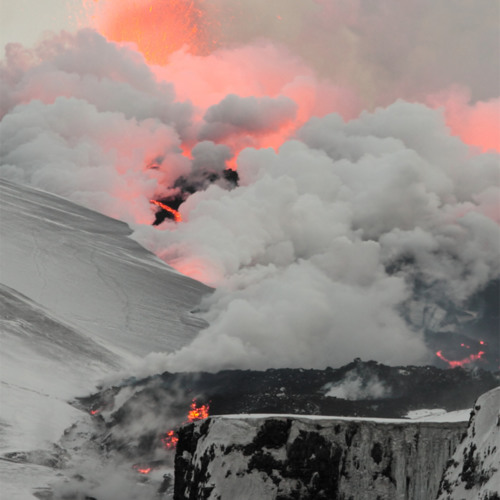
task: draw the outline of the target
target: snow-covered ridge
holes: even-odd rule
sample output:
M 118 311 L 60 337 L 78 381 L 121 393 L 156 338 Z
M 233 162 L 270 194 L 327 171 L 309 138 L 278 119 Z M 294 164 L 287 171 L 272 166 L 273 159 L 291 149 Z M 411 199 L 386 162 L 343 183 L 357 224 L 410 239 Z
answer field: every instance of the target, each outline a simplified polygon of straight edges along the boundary
M 153 351 L 172 351 L 190 342 L 199 328 L 184 319 L 209 288 L 176 272 L 129 237 L 132 232 L 126 224 L 97 213 L 48 193 L 0 180 L 2 252 L 0 274 L 2 283 L 29 298 L 72 327 L 125 356 L 145 355 Z
M 444 410 L 427 410 L 423 409 L 412 412 L 405 418 L 379 418 L 330 416 L 318 415 L 275 414 L 251 414 L 215 415 L 211 418 L 230 419 L 241 419 L 239 418 L 252 419 L 279 418 L 283 417 L 301 420 L 330 420 L 368 422 L 374 422 L 380 424 L 387 424 L 391 425 L 400 424 L 404 425 L 410 422 L 468 422 L 471 414 L 471 410 L 462 410 L 447 412 Z
M 107 376 L 117 377 L 118 370 L 130 369 L 132 363 L 137 362 L 150 352 L 175 350 L 191 341 L 202 324 L 190 312 L 209 288 L 176 272 L 130 238 L 131 230 L 126 224 L 87 209 L 52 194 L 0 180 L 0 338 L 2 347 L 0 355 L 0 481 L 5 499 L 31 499 L 34 486 L 43 486 L 54 473 L 51 468 L 35 463 L 16 463 L 8 459 L 9 453 L 26 452 L 30 456 L 49 456 L 65 429 L 77 422 L 88 422 L 90 417 L 68 403 L 75 398 L 95 391 L 97 383 Z

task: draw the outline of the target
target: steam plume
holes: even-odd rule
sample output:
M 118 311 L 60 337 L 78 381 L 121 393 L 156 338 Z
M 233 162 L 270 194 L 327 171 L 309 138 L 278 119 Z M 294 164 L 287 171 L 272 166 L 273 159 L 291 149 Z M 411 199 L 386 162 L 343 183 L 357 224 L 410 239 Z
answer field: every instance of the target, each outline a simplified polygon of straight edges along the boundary
M 421 326 L 409 320 L 410 309 L 423 300 L 416 290 L 425 286 L 428 299 L 443 297 L 458 308 L 500 274 L 498 243 L 499 155 L 490 149 L 495 145 L 495 111 L 499 104 L 491 68 L 481 59 L 465 58 L 461 66 L 447 59 L 452 48 L 445 45 L 423 69 L 421 59 L 431 48 L 458 36 L 457 27 L 471 15 L 472 2 L 464 1 L 452 12 L 442 3 L 392 2 L 370 7 L 367 2 L 313 1 L 264 3 L 239 1 L 230 10 L 226 0 L 213 0 L 204 14 L 244 12 L 248 18 L 273 14 L 273 22 L 245 29 L 238 14 L 232 30 L 222 14 L 218 50 L 195 51 L 186 46 L 169 53 L 165 66 L 149 66 L 133 47 L 113 44 L 91 30 L 52 36 L 32 50 L 14 44 L 9 46 L 0 70 L 5 88 L 2 103 L 0 175 L 53 192 L 127 222 L 135 229 L 134 237 L 174 267 L 217 288 L 201 306 L 200 313 L 210 324 L 191 345 L 176 353 L 152 355 L 149 361 L 160 369 L 180 370 L 231 367 L 321 367 L 347 362 L 358 356 L 392 364 L 430 361 L 432 355 L 425 345 Z M 151 227 L 155 212 L 148 200 L 179 198 L 183 223 L 164 222 L 158 229 Z M 491 45 L 492 29 L 489 23 L 481 33 L 463 32 L 471 53 L 483 53 L 483 44 Z M 493 8 L 475 4 L 474 18 L 488 19 Z M 227 168 L 238 168 L 238 185 L 222 177 Z M 399 49 L 404 34 L 409 43 Z M 491 134 L 474 134 L 478 128 Z

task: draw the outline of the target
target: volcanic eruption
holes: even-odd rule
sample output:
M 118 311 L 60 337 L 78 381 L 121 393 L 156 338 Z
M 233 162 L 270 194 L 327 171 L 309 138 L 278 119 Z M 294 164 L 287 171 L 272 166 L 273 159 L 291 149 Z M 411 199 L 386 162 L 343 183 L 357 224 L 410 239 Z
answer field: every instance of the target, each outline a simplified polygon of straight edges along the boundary
M 474 363 L 498 367 L 498 312 L 492 311 L 500 272 L 498 253 L 498 154 L 495 86 L 471 80 L 474 56 L 463 59 L 469 73 L 449 62 L 449 46 L 437 50 L 431 66 L 437 71 L 426 79 L 418 58 L 443 36 L 454 38 L 469 15 L 472 2 L 452 14 L 445 35 L 429 20 L 444 20 L 445 3 L 425 7 L 414 1 L 407 10 L 392 0 L 385 9 L 332 1 L 279 2 L 269 7 L 225 0 L 125 1 L 84 2 L 87 23 L 94 29 L 49 36 L 33 49 L 9 44 L 1 70 L 6 89 L 2 105 L 1 176 L 55 193 L 131 224 L 135 239 L 173 267 L 217 289 L 201 303 L 198 313 L 209 325 L 191 345 L 175 353 L 155 355 L 167 370 L 287 367 L 321 367 L 347 362 L 359 356 L 389 363 L 445 362 L 451 366 Z M 408 28 L 407 60 L 383 33 L 389 25 L 398 37 L 397 21 Z M 491 44 L 491 24 L 477 40 L 472 31 L 461 32 L 472 54 Z M 486 341 L 480 350 L 461 358 L 450 353 L 458 341 Z M 473 16 L 491 19 L 489 8 L 482 5 Z M 337 65 L 327 65 L 326 52 Z M 422 53 L 409 48 L 413 40 Z
M 41 485 L 45 472 L 68 475 L 50 482 L 54 498 L 170 498 L 174 452 L 183 455 L 191 432 L 205 433 L 220 414 L 257 413 L 403 418 L 413 411 L 450 412 L 471 408 L 480 393 L 499 384 L 500 222 L 498 4 L 465 0 L 451 7 L 449 1 L 239 0 L 72 0 L 71 19 L 78 15 L 81 29 L 45 34 L 36 44 L 8 43 L 0 67 L 0 183 L 8 259 L 2 267 L 3 329 L 8 340 L 2 386 L 10 397 L 0 473 L 25 484 L 26 469 L 34 471 L 29 488 Z M 256 466 L 268 469 L 276 457 L 252 453 L 277 435 L 287 443 L 288 415 L 242 449 Z M 375 442 L 367 462 L 379 465 L 380 481 L 392 484 L 391 457 Z M 350 446 L 350 423 L 345 423 L 346 442 Z M 460 438 L 465 419 L 454 431 Z
M 207 16 L 205 0 L 161 0 L 149 1 L 125 0 L 120 2 L 98 1 L 84 1 L 85 12 L 91 20 L 93 26 L 109 40 L 116 42 L 132 42 L 136 44 L 138 49 L 150 64 L 165 65 L 168 61 L 170 54 L 185 47 L 195 54 L 207 54 L 213 50 L 217 44 L 214 31 L 214 21 Z

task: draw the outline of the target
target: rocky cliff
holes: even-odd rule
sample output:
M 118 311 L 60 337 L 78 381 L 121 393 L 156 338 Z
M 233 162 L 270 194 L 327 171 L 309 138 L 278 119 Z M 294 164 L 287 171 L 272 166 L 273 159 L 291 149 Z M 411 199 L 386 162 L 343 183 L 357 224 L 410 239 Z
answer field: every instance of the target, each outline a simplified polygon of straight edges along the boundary
M 436 498 L 442 472 L 464 434 L 467 426 L 466 422 L 440 423 L 422 422 L 418 423 L 401 420 L 371 420 L 289 416 L 240 416 L 232 417 L 216 417 L 186 426 L 180 430 L 176 457 L 175 500 L 204 499 L 233 500 L 237 499 L 318 500 L 324 499 L 381 500 L 397 499 L 426 500 Z
M 466 437 L 461 443 L 448 463 L 440 485 L 438 500 L 500 500 L 500 386 L 479 397 L 474 406 Z

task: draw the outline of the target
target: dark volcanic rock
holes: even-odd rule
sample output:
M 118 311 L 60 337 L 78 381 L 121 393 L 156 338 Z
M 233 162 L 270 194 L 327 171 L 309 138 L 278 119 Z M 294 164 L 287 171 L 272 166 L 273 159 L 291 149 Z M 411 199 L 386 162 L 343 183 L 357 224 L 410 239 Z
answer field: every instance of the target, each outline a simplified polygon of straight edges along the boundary
M 477 369 L 469 370 L 458 368 L 445 370 L 429 366 L 389 367 L 372 361 L 366 362 L 357 360 L 341 368 L 320 370 L 290 369 L 271 369 L 266 371 L 230 370 L 213 373 L 167 373 L 141 380 L 133 380 L 79 401 L 86 408 L 97 412 L 106 428 L 105 447 L 115 449 L 135 460 L 147 460 L 162 444 L 162 439 L 168 430 L 177 427 L 184 422 L 192 400 L 196 398 L 197 404 L 210 404 L 210 415 L 250 413 L 400 418 L 412 410 L 427 408 L 442 408 L 448 411 L 471 408 L 478 396 L 498 385 L 498 374 Z M 273 439 L 282 440 L 285 430 L 274 429 L 272 433 L 263 434 L 263 440 L 274 434 Z

